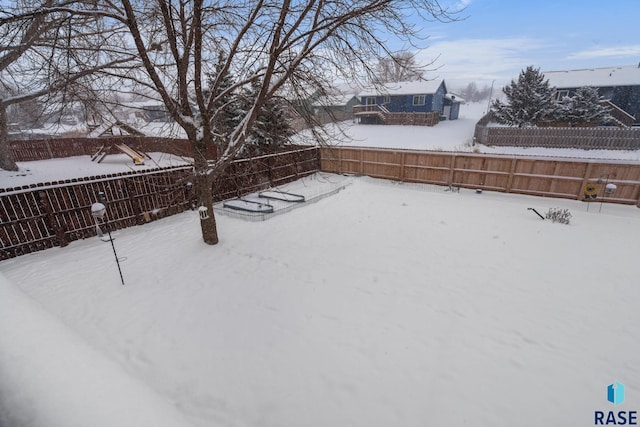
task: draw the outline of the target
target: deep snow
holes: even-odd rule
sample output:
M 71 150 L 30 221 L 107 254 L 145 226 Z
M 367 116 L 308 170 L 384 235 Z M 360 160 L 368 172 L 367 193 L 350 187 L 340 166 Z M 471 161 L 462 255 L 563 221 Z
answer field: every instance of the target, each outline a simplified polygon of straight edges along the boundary
M 439 187 L 319 174 L 280 189 L 304 195 L 316 186 L 348 179 L 354 182 L 337 194 L 259 223 L 218 215 L 221 244 L 209 248 L 201 242 L 196 211 L 117 232 L 115 243 L 127 285 L 121 286 L 110 246 L 96 238 L 2 262 L 0 271 L 10 282 L 0 282 L 3 296 L 24 292 L 38 309 L 46 310 L 88 346 L 123 370 L 119 375 L 148 387 L 148 395 L 135 388 L 118 397 L 143 402 L 165 399 L 168 413 L 177 410 L 195 426 L 527 426 L 593 426 L 594 411 L 614 409 L 606 400 L 606 386 L 617 380 L 627 385 L 627 400 L 619 410 L 640 409 L 640 322 L 637 256 L 640 239 L 640 209 L 631 206 L 605 205 L 601 211 L 576 201 L 463 190 L 454 194 Z M 82 365 L 65 367 L 60 383 L 30 388 L 41 377 L 30 362 L 37 354 L 65 358 L 77 353 L 47 328 L 28 327 L 10 317 L 1 322 L 12 334 L 0 333 L 0 400 L 0 426 L 7 406 L 45 413 L 52 394 L 67 395 L 76 386 L 86 391 L 84 398 L 96 405 L 110 403 L 85 384 Z M 551 207 L 569 208 L 574 218 L 569 226 L 538 219 L 527 207 L 544 212 Z M 24 341 L 32 342 L 31 352 L 6 352 Z M 0 313 L 11 313 L 12 298 L 1 298 Z M 92 426 L 111 426 L 98 417 L 90 420 Z
M 0 426 L 226 426 L 488 426 L 593 425 L 594 410 L 640 410 L 640 343 L 636 257 L 640 246 L 640 209 L 631 206 L 591 205 L 574 201 L 465 190 L 452 194 L 441 187 L 321 174 L 279 188 L 318 202 L 297 204 L 292 211 L 275 199 L 276 214 L 265 222 L 251 222 L 237 212 L 217 216 L 222 243 L 212 248 L 202 244 L 196 211 L 114 233 L 126 284 L 122 287 L 110 245 L 94 238 L 0 263 Z M 429 128 L 393 126 L 352 126 L 347 130 L 353 138 L 343 145 L 493 152 L 639 160 L 638 152 L 469 147 L 468 143 L 484 105 L 463 105 L 460 119 Z M 0 188 L 137 169 L 128 157 L 120 154 L 98 165 L 86 157 L 20 163 L 20 173 L 0 171 Z M 574 216 L 570 226 L 541 221 L 528 207 L 544 213 L 551 207 L 568 208 Z M 606 386 L 617 380 L 627 385 L 627 401 L 617 409 L 606 401 Z M 155 152 L 157 166 L 184 165 L 185 160 Z

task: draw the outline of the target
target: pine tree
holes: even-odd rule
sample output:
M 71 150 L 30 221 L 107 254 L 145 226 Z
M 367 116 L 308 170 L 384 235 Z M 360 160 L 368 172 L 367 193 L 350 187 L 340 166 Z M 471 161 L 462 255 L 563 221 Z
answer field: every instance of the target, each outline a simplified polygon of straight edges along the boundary
M 291 136 L 295 133 L 290 124 L 285 112 L 286 101 L 278 97 L 271 97 L 259 111 L 251 132 L 247 152 L 253 154 L 262 154 L 268 152 L 273 152 L 275 148 L 284 146 L 289 140 Z M 251 105 L 252 101 L 260 87 L 260 82 L 256 81 L 251 87 L 243 92 L 242 97 L 241 105 Z
M 233 91 L 224 92 L 234 85 L 235 81 L 234 77 L 228 71 L 222 78 L 222 83 L 218 86 L 217 95 L 222 95 L 213 105 L 214 115 L 212 121 L 212 127 L 217 136 L 216 141 L 217 148 L 219 155 L 226 147 L 226 138 L 239 122 L 242 115 L 242 111 L 237 94 Z M 216 73 L 209 76 L 209 81 L 212 83 L 220 72 L 224 61 L 223 53 L 219 52 L 216 64 Z
M 553 91 L 548 82 L 539 70 L 530 66 L 523 70 L 520 74 L 517 82 L 512 80 L 510 84 L 503 89 L 503 91 L 507 98 L 508 103 L 505 104 L 498 100 L 494 101 L 492 105 L 492 112 L 496 121 L 508 125 L 521 127 L 534 126 L 546 118 L 553 115 L 554 109 Z
M 559 121 L 566 122 L 572 127 L 589 126 L 597 126 L 611 121 L 612 119 L 608 108 L 600 104 L 600 100 L 598 92 L 596 88 L 588 87 L 582 87 L 577 90 L 574 96 L 570 97 L 566 97 L 561 101 L 559 111 L 557 118 Z

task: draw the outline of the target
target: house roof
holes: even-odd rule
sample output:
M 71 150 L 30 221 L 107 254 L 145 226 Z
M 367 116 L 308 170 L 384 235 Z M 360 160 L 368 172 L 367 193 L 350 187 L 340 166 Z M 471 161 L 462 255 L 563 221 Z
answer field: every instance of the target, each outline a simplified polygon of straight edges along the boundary
M 341 95 L 331 95 L 318 98 L 312 105 L 314 107 L 324 107 L 341 106 L 345 106 L 356 96 L 353 94 L 344 95 L 340 94 Z
M 547 71 L 543 73 L 548 80 L 551 86 L 558 88 L 576 88 L 585 86 L 598 87 L 633 86 L 640 85 L 640 64 L 638 65 L 598 68 L 560 71 Z
M 428 80 L 426 81 L 407 81 L 403 82 L 387 83 L 380 87 L 365 88 L 358 96 L 362 97 L 381 95 L 393 95 L 434 94 L 444 82 L 443 80 Z
M 452 93 L 446 93 L 445 95 L 445 99 L 455 103 L 464 103 L 466 102 L 463 98 L 456 94 Z

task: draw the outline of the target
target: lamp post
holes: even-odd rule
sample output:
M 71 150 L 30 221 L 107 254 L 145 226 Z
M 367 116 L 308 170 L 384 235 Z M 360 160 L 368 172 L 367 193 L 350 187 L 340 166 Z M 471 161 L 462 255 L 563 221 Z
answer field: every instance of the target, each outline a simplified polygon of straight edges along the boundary
M 98 195 L 99 202 L 94 203 L 91 207 L 91 212 L 94 219 L 96 223 L 96 230 L 99 237 L 102 237 L 102 231 L 98 222 L 102 221 L 107 230 L 107 231 L 111 244 L 115 258 L 122 284 L 124 286 L 124 281 L 121 269 L 118 258 L 110 231 L 107 222 L 106 208 L 103 203 L 105 200 L 105 196 L 103 192 L 99 192 Z
M 492 95 L 494 87 L 495 80 L 492 81 L 492 82 L 487 105 L 487 114 L 489 114 L 491 102 Z

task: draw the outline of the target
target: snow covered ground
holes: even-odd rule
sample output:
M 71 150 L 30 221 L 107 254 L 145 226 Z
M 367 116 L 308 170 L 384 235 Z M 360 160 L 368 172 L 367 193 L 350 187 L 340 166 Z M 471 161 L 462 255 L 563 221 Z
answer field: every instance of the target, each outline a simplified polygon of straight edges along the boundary
M 614 409 L 607 401 L 606 387 L 617 379 L 627 386 L 627 400 L 619 410 L 640 409 L 640 322 L 637 256 L 640 239 L 640 209 L 630 206 L 591 204 L 574 201 L 465 190 L 455 194 L 433 186 L 395 183 L 361 177 L 335 195 L 259 223 L 218 215 L 221 244 L 210 247 L 202 244 L 196 211 L 117 232 L 115 246 L 122 263 L 126 286 L 121 285 L 110 245 L 94 238 L 0 263 L 0 396 L 0 426 L 146 426 L 155 413 L 159 426 L 445 426 L 593 426 L 594 411 Z M 573 215 L 570 226 L 541 220 L 528 207 L 545 212 L 551 207 L 568 208 Z M 291 186 L 299 193 L 348 178 L 318 173 Z M 82 411 L 83 403 L 102 411 Z
M 334 126 L 330 126 L 331 132 L 335 137 L 334 144 L 346 147 L 368 147 L 467 152 L 475 151 L 496 154 L 563 157 L 621 160 L 633 162 L 640 162 L 640 151 L 555 149 L 534 148 L 471 146 L 476 123 L 486 111 L 487 104 L 483 102 L 462 105 L 459 120 L 444 121 L 433 127 L 413 126 L 388 126 L 360 125 L 349 122 L 342 122 L 341 129 L 347 134 L 346 139 Z M 109 156 L 100 164 L 90 161 L 90 156 L 85 156 L 34 162 L 18 162 L 20 172 L 11 172 L 0 170 L 0 188 L 12 187 L 42 182 L 85 176 L 108 174 L 161 166 L 170 166 L 186 164 L 185 159 L 162 153 L 151 153 L 152 161 L 147 160 L 145 166 L 134 166 L 130 158 L 123 154 Z M 307 132 L 302 132 L 294 138 L 294 142 L 306 144 L 312 143 Z M 152 123 L 148 126 L 162 126 L 162 123 Z
M 346 147 L 367 147 L 466 152 L 474 151 L 484 153 L 518 155 L 628 160 L 628 161 L 640 161 L 640 150 L 633 151 L 615 150 L 590 150 L 535 148 L 509 147 L 492 147 L 481 145 L 472 146 L 476 123 L 487 110 L 487 102 L 463 104 L 461 107 L 459 120 L 444 121 L 433 127 L 417 126 L 398 126 L 362 125 L 351 122 L 342 122 L 340 126 L 346 137 L 333 125 L 329 126 L 329 132 L 335 136 L 339 145 Z M 303 131 L 298 137 L 297 141 L 304 143 L 311 143 L 310 134 Z
M 0 169 L 0 188 L 15 187 L 37 183 L 57 181 L 88 176 L 95 176 L 150 169 L 161 167 L 179 166 L 188 164 L 188 159 L 160 152 L 147 153 L 152 159 L 145 159 L 145 165 L 135 165 L 130 157 L 124 154 L 115 154 L 105 157 L 101 163 L 91 161 L 91 156 L 79 156 L 37 161 L 17 162 L 20 171 L 14 172 Z
M 613 409 L 606 400 L 606 387 L 617 380 L 627 385 L 626 411 L 640 409 L 640 341 L 636 261 L 640 238 L 640 209 L 629 206 L 591 204 L 573 201 L 486 192 L 447 192 L 441 187 L 319 174 L 278 189 L 320 201 L 282 210 L 264 222 L 249 222 L 237 214 L 217 215 L 221 243 L 213 248 L 201 243 L 197 213 L 190 212 L 115 233 L 126 285 L 122 287 L 110 245 L 94 238 L 0 263 L 0 427 L 168 426 L 488 426 L 593 425 L 594 411 Z M 563 150 L 470 147 L 475 124 L 487 105 L 482 103 L 462 106 L 461 119 L 429 127 L 346 125 L 352 138 L 343 145 L 617 159 L 639 162 L 640 152 Z M 19 163 L 20 172 L 0 171 L 0 188 L 186 163 L 183 159 L 152 152 L 153 160 L 139 168 L 125 155 L 113 155 L 98 164 L 85 157 Z M 574 217 L 568 226 L 541 220 L 528 207 L 544 213 L 551 207 L 569 208 Z M 318 196 L 344 186 L 345 190 L 324 199 Z

